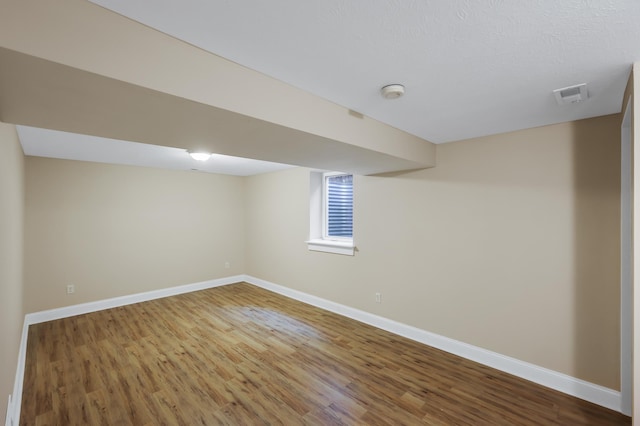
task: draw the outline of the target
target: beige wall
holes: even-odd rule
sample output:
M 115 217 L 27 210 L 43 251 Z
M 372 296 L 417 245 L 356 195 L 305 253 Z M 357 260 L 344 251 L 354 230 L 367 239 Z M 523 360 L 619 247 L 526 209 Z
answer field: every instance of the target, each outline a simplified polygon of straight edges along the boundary
M 0 348 L 0 413 L 5 419 L 7 397 L 13 390 L 23 320 L 22 303 L 23 238 L 24 178 L 24 158 L 14 125 L 0 123 L 0 334 L 2 341 Z
M 390 176 L 356 177 L 355 237 L 358 253 L 353 257 L 308 251 L 305 244 L 309 230 L 309 169 L 295 169 L 246 178 L 28 157 L 26 162 L 25 307 L 28 312 L 244 273 L 377 314 L 614 389 L 619 389 L 619 114 L 438 146 L 437 168 Z M 76 284 L 76 295 L 65 295 L 65 285 Z M 383 302 L 376 305 L 373 293 L 382 292 Z
M 25 273 L 25 311 L 31 312 L 229 276 L 244 272 L 243 179 L 239 177 L 51 159 L 26 157 Z M 76 293 L 68 296 L 65 291 L 68 284 L 76 285 Z M 225 261 L 232 263 L 230 269 L 225 268 Z
M 355 240 L 358 250 L 354 257 L 308 251 L 304 242 L 309 233 L 309 170 L 295 169 L 247 178 L 246 191 L 247 274 L 392 319 L 614 389 L 619 389 L 619 315 L 620 115 L 615 115 L 442 145 L 437 148 L 438 164 L 436 168 L 391 176 L 355 177 Z M 376 305 L 373 293 L 382 292 L 382 303 Z

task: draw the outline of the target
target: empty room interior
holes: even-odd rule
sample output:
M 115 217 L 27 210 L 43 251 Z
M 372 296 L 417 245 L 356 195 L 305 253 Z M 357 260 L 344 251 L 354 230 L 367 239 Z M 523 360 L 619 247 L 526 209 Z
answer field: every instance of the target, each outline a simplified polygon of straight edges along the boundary
M 640 4 L 633 0 L 508 3 L 493 1 L 228 1 L 0 0 L 0 357 L 0 396 L 6 425 L 190 424 L 637 424 L 640 417 L 640 291 L 633 272 L 640 263 L 635 182 L 637 89 L 640 85 Z

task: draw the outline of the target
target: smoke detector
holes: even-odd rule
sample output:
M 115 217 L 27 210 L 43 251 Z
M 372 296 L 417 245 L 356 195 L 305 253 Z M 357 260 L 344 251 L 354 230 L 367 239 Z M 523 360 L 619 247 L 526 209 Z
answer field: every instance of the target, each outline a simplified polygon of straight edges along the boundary
M 584 84 L 580 84 L 559 89 L 553 90 L 556 100 L 559 105 L 573 104 L 578 103 L 587 99 L 588 97 L 587 87 L 586 83 L 582 83 Z
M 395 99 L 401 97 L 404 93 L 405 89 L 403 85 L 399 84 L 391 84 L 385 86 L 381 88 L 381 92 L 382 96 L 386 99 Z

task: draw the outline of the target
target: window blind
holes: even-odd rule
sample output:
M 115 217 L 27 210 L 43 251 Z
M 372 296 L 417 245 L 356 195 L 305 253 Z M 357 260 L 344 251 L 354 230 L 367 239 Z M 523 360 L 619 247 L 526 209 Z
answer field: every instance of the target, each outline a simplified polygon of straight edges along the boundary
M 327 176 L 327 236 L 332 237 L 353 238 L 353 175 L 336 175 L 336 176 Z

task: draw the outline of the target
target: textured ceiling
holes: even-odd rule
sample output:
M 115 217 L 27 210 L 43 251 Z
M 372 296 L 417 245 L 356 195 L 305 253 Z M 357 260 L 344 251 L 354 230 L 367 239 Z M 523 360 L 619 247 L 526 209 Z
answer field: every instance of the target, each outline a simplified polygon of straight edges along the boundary
M 475 0 L 315 0 L 309 1 L 287 0 L 258 1 L 254 0 L 93 0 L 93 2 L 204 49 L 435 143 L 446 142 L 619 112 L 624 88 L 633 62 L 640 59 L 640 0 L 536 0 L 527 1 Z M 551 90 L 587 82 L 590 99 L 579 104 L 558 106 Z M 390 101 L 381 98 L 379 88 L 390 83 L 403 83 L 408 91 L 403 98 Z

